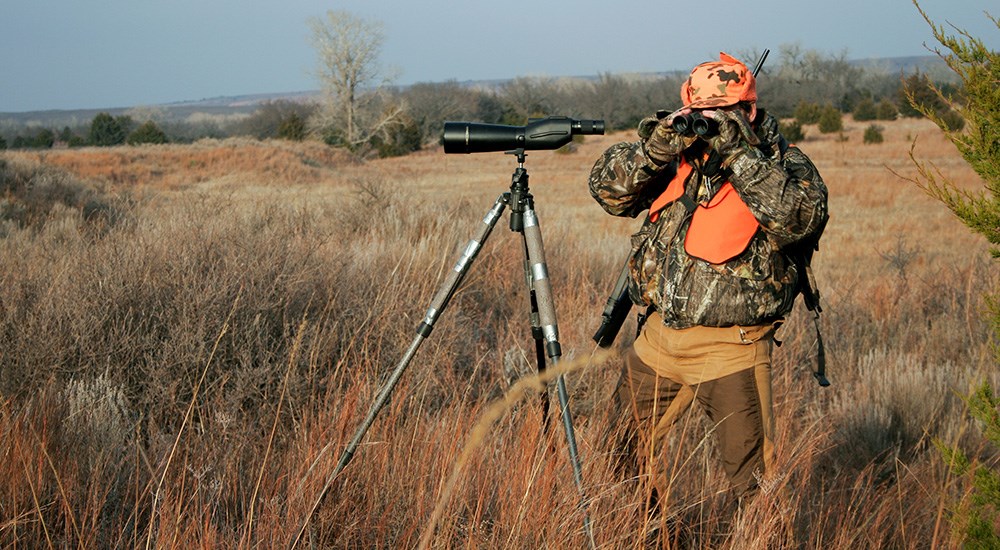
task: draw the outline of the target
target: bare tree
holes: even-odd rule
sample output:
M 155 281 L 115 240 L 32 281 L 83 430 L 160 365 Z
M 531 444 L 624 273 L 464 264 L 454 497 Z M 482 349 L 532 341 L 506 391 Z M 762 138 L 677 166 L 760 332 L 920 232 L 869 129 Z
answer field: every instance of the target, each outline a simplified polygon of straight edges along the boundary
M 353 150 L 369 142 L 372 137 L 383 134 L 398 121 L 403 107 L 392 103 L 384 89 L 391 80 L 382 76 L 379 59 L 384 38 L 381 23 L 365 20 L 346 11 L 327 11 L 325 18 L 314 17 L 308 21 L 312 31 L 312 40 L 319 57 L 318 75 L 324 96 L 324 104 L 314 121 L 314 127 L 321 132 L 327 141 L 339 142 Z
M 554 114 L 554 101 L 558 94 L 557 86 L 554 80 L 548 77 L 518 77 L 503 83 L 500 87 L 500 95 L 506 102 L 510 110 L 505 116 L 507 124 L 520 125 L 526 124 L 529 118 L 538 117 Z
M 483 92 L 465 87 L 453 81 L 440 83 L 422 82 L 408 87 L 399 95 L 406 100 L 409 115 L 419 127 L 423 142 L 427 143 L 439 139 L 443 123 L 448 120 L 466 120 L 479 118 L 480 99 Z

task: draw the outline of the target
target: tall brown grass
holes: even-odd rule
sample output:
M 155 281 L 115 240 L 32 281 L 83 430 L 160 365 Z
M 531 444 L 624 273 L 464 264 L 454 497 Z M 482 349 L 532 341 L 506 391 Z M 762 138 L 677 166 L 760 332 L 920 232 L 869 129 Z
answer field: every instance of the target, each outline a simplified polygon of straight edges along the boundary
M 0 259 L 0 545 L 6 548 L 287 547 L 305 523 L 303 547 L 415 548 L 424 536 L 434 548 L 585 548 L 582 515 L 556 410 L 547 428 L 536 397 L 513 401 L 486 433 L 470 442 L 470 432 L 488 408 L 534 368 L 520 242 L 502 221 L 359 449 L 314 515 L 309 514 L 338 457 L 410 340 L 444 274 L 496 197 L 507 189 L 515 161 L 506 155 L 445 156 L 439 149 L 361 165 L 313 144 L 228 142 L 174 146 L 3 154 L 4 214 Z M 777 473 L 753 503 L 734 516 L 706 422 L 697 413 L 670 437 L 678 465 L 664 516 L 647 520 L 636 482 L 614 474 L 610 398 L 631 320 L 610 359 L 593 359 L 590 337 L 638 222 L 607 217 L 590 198 L 585 185 L 591 163 L 605 147 L 629 134 L 587 138 L 573 154 L 530 152 L 527 161 L 553 282 L 564 354 L 576 369 L 568 375 L 591 521 L 601 548 L 633 548 L 659 537 L 711 548 L 916 548 L 956 546 L 946 520 L 957 489 L 928 440 L 974 441 L 958 395 L 989 372 L 989 333 L 981 317 L 981 291 L 998 284 L 981 240 L 970 235 L 939 205 L 890 172 L 910 173 L 909 149 L 972 189 L 979 183 L 951 146 L 930 123 L 907 120 L 886 124 L 883 144 L 862 145 L 863 124 L 847 122 L 843 138 L 823 135 L 799 144 L 817 163 L 831 190 L 831 221 L 814 265 L 824 298 L 823 326 L 833 387 L 818 389 L 810 375 L 815 343 L 807 313 L 797 309 L 785 327 L 774 365 L 778 437 Z M 110 205 L 116 216 L 86 216 L 87 202 Z M 27 193 L 57 182 L 61 193 Z

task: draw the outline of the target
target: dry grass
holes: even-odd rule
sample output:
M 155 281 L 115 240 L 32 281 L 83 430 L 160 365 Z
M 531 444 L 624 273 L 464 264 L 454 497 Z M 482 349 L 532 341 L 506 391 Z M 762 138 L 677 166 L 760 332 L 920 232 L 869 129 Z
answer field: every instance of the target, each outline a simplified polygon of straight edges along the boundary
M 250 176 L 259 183 L 268 184 L 313 183 L 321 181 L 329 175 L 330 170 L 349 162 L 349 155 L 316 142 L 298 144 L 280 141 L 263 143 L 246 139 L 232 138 L 224 140 L 204 139 L 192 145 L 148 145 L 139 147 L 95 148 L 17 153 L 20 157 L 62 168 L 84 179 L 106 182 L 118 186 L 138 186 L 160 188 L 182 188 L 213 179 Z
M 176 146 L 4 154 L 6 190 L 0 265 L 0 547 L 281 547 L 290 544 L 387 374 L 399 360 L 437 287 L 488 208 L 508 187 L 515 160 L 502 154 L 447 156 L 437 150 L 359 165 L 315 144 L 208 142 L 189 147 Z M 527 162 L 554 286 L 571 393 L 591 519 L 601 548 L 635 548 L 664 532 L 697 548 L 917 548 L 955 546 L 945 520 L 957 488 L 930 444 L 931 436 L 972 446 L 975 433 L 956 395 L 984 376 L 994 378 L 981 294 L 999 283 L 982 240 L 971 235 L 942 207 L 890 172 L 913 173 L 908 154 L 914 137 L 916 157 L 931 161 L 955 182 L 973 189 L 981 184 L 931 123 L 907 120 L 885 124 L 885 143 L 862 146 L 863 125 L 847 122 L 845 137 L 818 135 L 799 144 L 819 166 L 830 187 L 832 218 L 815 266 L 825 299 L 824 330 L 834 387 L 820 390 L 808 375 L 815 343 L 804 311 L 795 311 L 776 356 L 775 396 L 779 426 L 777 476 L 755 502 L 735 518 L 704 422 L 697 414 L 671 437 L 679 464 L 664 523 L 644 521 L 637 484 L 612 473 L 610 397 L 621 359 L 592 360 L 591 334 L 638 222 L 607 217 L 588 195 L 585 178 L 598 153 L 627 134 L 588 138 L 573 155 L 531 151 Z M 561 428 L 553 417 L 547 430 L 535 397 L 514 401 L 472 442 L 469 433 L 494 402 L 534 369 L 520 244 L 503 220 L 346 470 L 310 521 L 302 547 L 410 548 L 423 538 L 440 548 L 585 548 L 582 519 Z M 87 217 L 85 205 L 97 201 L 118 208 L 117 216 Z M 55 182 L 60 193 L 27 193 Z

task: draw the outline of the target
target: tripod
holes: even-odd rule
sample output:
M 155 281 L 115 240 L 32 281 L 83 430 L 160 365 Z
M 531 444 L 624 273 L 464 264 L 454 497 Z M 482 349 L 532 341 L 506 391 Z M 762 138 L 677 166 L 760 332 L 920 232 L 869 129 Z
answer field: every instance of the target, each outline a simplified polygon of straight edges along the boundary
M 517 149 L 509 153 L 516 156 L 518 165 L 513 174 L 510 190 L 498 198 L 483 220 L 477 235 L 470 241 L 433 299 L 424 319 L 418 327 L 416 336 L 381 390 L 361 426 L 341 455 L 338 465 L 328 479 L 321 493 L 320 500 L 325 496 L 333 480 L 350 462 L 358 446 L 380 411 L 388 402 L 392 392 L 422 342 L 430 336 L 436 322 L 448 304 L 506 207 L 510 207 L 510 229 L 522 235 L 526 260 L 524 265 L 526 279 L 530 292 L 532 336 L 535 342 L 536 358 L 539 371 L 545 371 L 545 355 L 555 365 L 560 360 L 561 354 L 556 316 L 550 281 L 548 276 L 541 233 L 528 185 L 528 174 L 524 167 L 525 149 Z M 595 546 L 583 485 L 581 468 L 564 375 L 557 377 L 557 392 L 575 483 L 579 492 L 584 515 L 584 525 L 591 547 Z M 543 413 L 547 419 L 548 399 L 546 392 L 543 403 Z

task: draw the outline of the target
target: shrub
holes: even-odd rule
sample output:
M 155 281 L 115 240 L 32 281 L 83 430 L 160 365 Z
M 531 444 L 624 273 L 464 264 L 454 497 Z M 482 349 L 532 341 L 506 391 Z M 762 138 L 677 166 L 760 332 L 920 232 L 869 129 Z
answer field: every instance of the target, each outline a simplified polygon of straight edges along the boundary
M 7 143 L 3 136 L 0 136 L 0 150 L 4 150 L 7 149 Z
M 44 127 L 43 129 L 39 130 L 34 139 L 36 147 L 41 148 L 52 148 L 55 142 L 55 135 L 53 131 Z
M 87 222 L 111 224 L 124 220 L 127 212 L 119 207 L 129 201 L 123 196 L 114 196 L 86 181 L 80 179 L 61 169 L 46 165 L 33 165 L 29 163 L 0 161 L 0 194 L 5 198 L 0 204 L 0 221 L 8 221 L 20 227 L 41 227 L 47 223 L 52 213 L 69 209 L 79 211 Z
M 779 131 L 785 139 L 791 143 L 805 140 L 805 134 L 801 122 L 794 120 L 787 123 L 783 122 L 779 124 Z
M 883 99 L 878 104 L 876 108 L 876 118 L 879 120 L 894 120 L 897 116 L 898 110 L 895 104 L 887 99 Z
M 58 140 L 70 147 L 78 147 L 86 145 L 86 139 L 82 137 L 75 131 L 68 126 L 65 126 L 58 135 Z
M 54 145 L 55 139 L 55 135 L 50 129 L 42 128 L 33 135 L 26 136 L 16 135 L 13 140 L 11 147 L 15 149 L 45 149 L 50 148 Z M 0 148 L 7 148 L 5 146 Z
M 814 124 L 818 122 L 823 111 L 819 105 L 811 102 L 801 101 L 796 107 L 794 111 L 794 117 L 799 123 L 804 125 L 809 124 Z
M 866 98 L 861 100 L 855 105 L 852 113 L 855 121 L 867 121 L 876 120 L 878 113 L 877 108 L 873 100 Z
M 960 79 L 964 88 L 964 100 L 959 103 L 952 100 L 947 90 L 931 85 L 925 80 L 908 83 L 903 87 L 910 107 L 936 123 L 956 146 L 966 161 L 985 181 L 986 193 L 973 193 L 944 178 L 937 169 L 915 160 L 920 176 L 916 182 L 923 190 L 949 207 L 968 227 L 984 236 L 990 242 L 993 259 L 1000 258 L 1000 233 L 997 229 L 1000 216 L 1000 152 L 996 145 L 1000 140 L 1000 112 L 997 108 L 1000 96 L 997 84 L 1000 79 L 1000 52 L 991 50 L 979 39 L 960 29 L 958 38 L 946 35 L 943 27 L 934 24 L 918 6 L 921 14 L 930 26 L 937 41 L 951 51 L 947 55 L 938 52 Z M 968 488 L 952 515 L 953 529 L 959 540 L 955 546 L 966 548 L 1000 548 L 1000 477 L 995 458 L 981 459 L 963 452 L 957 443 L 952 446 L 937 439 L 936 445 L 955 474 L 962 477 Z M 1000 446 L 1000 402 L 993 393 L 993 386 L 986 379 L 967 400 L 969 412 L 982 424 L 985 445 Z M 990 320 L 995 334 L 1000 334 L 1000 296 L 990 295 Z M 1000 364 L 1000 347 L 995 347 L 995 362 Z M 969 131 L 959 132 L 966 124 L 971 127 Z M 991 18 L 999 28 L 1000 20 Z
M 148 144 L 163 144 L 168 142 L 166 134 L 152 121 L 147 121 L 130 134 L 126 140 L 129 145 Z
M 882 127 L 871 123 L 866 129 L 864 133 L 863 140 L 864 144 L 873 144 L 882 143 L 884 140 Z
M 261 140 L 278 138 L 299 141 L 306 137 L 306 120 L 315 113 L 316 108 L 314 104 L 282 100 L 262 102 L 253 113 L 239 123 L 236 129 L 237 133 L 250 136 Z
M 305 139 L 306 135 L 306 126 L 305 119 L 297 113 L 293 112 L 280 122 L 277 132 L 277 138 L 295 141 L 301 141 Z
M 953 473 L 968 480 L 973 488 L 974 496 L 959 505 L 952 518 L 957 535 L 962 538 L 969 548 L 1000 548 L 1000 533 L 996 532 L 995 519 L 1000 511 L 1000 473 L 972 459 L 958 447 L 951 447 L 937 438 L 934 442 Z M 990 383 L 984 382 L 965 399 L 971 415 L 980 423 L 984 437 L 994 445 L 1000 445 L 1000 401 L 994 394 Z
M 382 135 L 374 136 L 369 143 L 377 152 L 379 157 L 386 157 L 401 156 L 421 149 L 422 139 L 419 126 L 407 116 L 403 115 L 398 122 Z
M 901 86 L 898 92 L 899 96 L 899 111 L 902 116 L 915 118 L 923 116 L 917 105 L 922 105 L 936 112 L 946 108 L 946 102 L 936 93 L 934 84 L 928 75 L 918 71 L 904 78 Z
M 965 124 L 964 118 L 956 111 L 949 109 L 939 113 L 939 114 L 943 127 L 952 132 L 958 131 L 963 129 Z
M 821 133 L 828 133 L 839 132 L 843 130 L 842 113 L 833 106 L 828 104 L 822 108 L 818 123 L 818 127 Z
M 89 142 L 96 146 L 111 146 L 123 144 L 127 136 L 126 131 L 122 126 L 121 120 L 117 119 L 106 112 L 96 114 L 91 123 L 89 134 Z
M 938 118 L 945 119 L 945 128 L 953 131 L 962 128 L 962 123 L 957 122 L 953 106 L 956 96 L 960 95 L 958 88 L 950 84 L 934 84 L 927 75 L 920 73 L 915 73 L 905 79 L 899 91 L 901 98 L 899 110 L 900 114 L 907 117 L 917 117 L 926 116 L 929 112 Z

